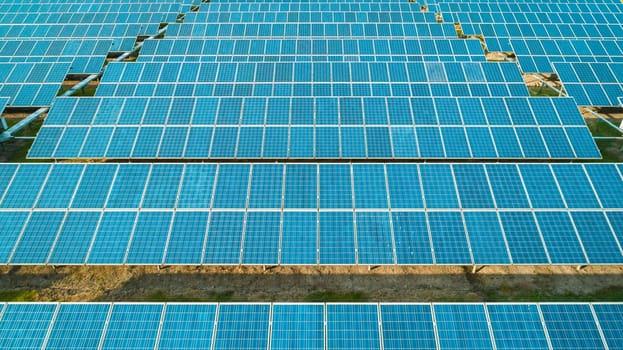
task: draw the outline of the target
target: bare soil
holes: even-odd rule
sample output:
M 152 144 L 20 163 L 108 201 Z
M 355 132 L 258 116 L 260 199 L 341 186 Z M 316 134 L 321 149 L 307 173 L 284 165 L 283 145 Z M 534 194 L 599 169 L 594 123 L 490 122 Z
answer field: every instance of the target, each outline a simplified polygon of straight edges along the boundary
M 35 291 L 38 301 L 153 301 L 154 295 L 169 300 L 214 301 L 215 297 L 225 295 L 228 301 L 305 301 L 310 294 L 329 291 L 340 293 L 360 293 L 364 300 L 386 302 L 472 301 L 549 300 L 623 300 L 623 266 L 589 266 L 579 271 L 570 266 L 487 266 L 474 274 L 470 268 L 457 266 L 421 266 L 417 267 L 383 266 L 369 270 L 365 266 L 345 267 L 276 267 L 265 270 L 261 267 L 195 267 L 175 266 L 160 269 L 154 266 L 69 266 L 54 268 L 50 266 L 24 266 L 20 267 L 0 267 L 0 292 Z

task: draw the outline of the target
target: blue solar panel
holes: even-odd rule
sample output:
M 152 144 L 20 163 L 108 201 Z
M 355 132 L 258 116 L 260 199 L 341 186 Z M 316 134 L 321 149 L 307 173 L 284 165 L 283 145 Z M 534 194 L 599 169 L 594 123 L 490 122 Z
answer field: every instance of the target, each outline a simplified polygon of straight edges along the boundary
M 272 309 L 272 324 L 270 349 L 324 349 L 324 306 L 320 304 L 275 304 Z
M 136 222 L 128 252 L 126 262 L 131 264 L 135 263 L 150 264 L 161 264 L 163 260 L 163 253 L 168 238 L 172 217 L 172 213 L 168 212 L 140 212 Z
M 240 261 L 244 213 L 242 212 L 212 212 L 210 219 L 210 230 L 207 239 L 203 262 L 207 264 L 238 264 Z
M 546 252 L 532 213 L 528 212 L 500 212 L 500 218 L 505 235 L 507 240 L 513 263 L 518 264 L 522 264 L 538 262 L 545 264 L 549 262 L 548 257 Z
M 97 303 L 93 304 L 75 303 L 11 303 L 0 305 L 2 316 L 0 323 L 1 342 L 4 348 L 127 348 L 157 347 L 167 349 L 235 348 L 239 349 L 344 348 L 433 349 L 438 348 L 483 349 L 495 347 L 502 349 L 584 348 L 591 349 L 618 348 L 621 340 L 621 305 L 617 303 L 572 303 L 538 304 L 527 303 L 403 304 L 341 303 L 317 304 L 287 303 L 264 304 L 244 303 L 229 304 L 203 303 Z
M 490 336 L 484 307 L 481 305 L 459 304 L 437 304 L 433 306 L 438 331 L 439 343 L 440 347 L 446 349 L 492 349 L 493 345 Z
M 500 224 L 499 219 L 497 214 L 492 212 L 464 212 L 464 216 L 465 226 L 468 233 L 471 250 L 474 260 L 474 264 L 506 264 L 510 263 L 508 249 L 506 245 Z
M 159 337 L 158 346 L 159 349 L 203 349 L 210 348 L 212 343 L 212 338 L 216 312 L 216 305 L 212 304 L 197 304 L 193 305 L 185 304 L 167 304 L 165 313 L 162 322 L 162 330 Z
M 133 230 L 137 213 L 133 212 L 105 212 L 102 217 L 88 258 L 88 263 L 93 264 L 122 264 L 125 258 L 127 249 Z
M 197 265 L 201 263 L 203 246 L 207 230 L 208 218 L 209 213 L 203 212 L 176 212 L 167 243 L 164 264 L 188 264 Z
M 24 208 L 34 206 L 36 200 L 42 186 L 48 175 L 50 168 L 49 164 L 25 164 L 20 167 L 13 177 L 9 187 L 5 191 L 0 207 L 5 208 L 11 207 L 16 208 Z M 7 185 L 9 177 L 5 177 Z
M 392 221 L 396 254 L 397 264 L 433 264 L 433 259 L 431 249 L 431 245 L 425 213 L 419 212 L 396 212 L 392 214 Z
M 279 259 L 278 254 L 280 240 L 281 214 L 278 212 L 247 212 L 242 255 L 242 263 L 248 264 L 267 265 L 276 265 Z
M 327 349 L 378 349 L 381 345 L 378 325 L 379 321 L 378 314 L 377 305 L 371 304 L 328 304 L 326 308 L 327 316 L 327 336 L 328 340 L 327 345 Z M 356 320 L 351 317 L 354 313 L 359 316 Z
M 380 312 L 383 329 L 383 349 L 403 349 L 407 348 L 418 349 L 437 349 L 436 345 L 431 309 L 429 305 L 402 305 L 382 304 L 380 308 Z
M 394 247 L 393 238 L 390 226 L 390 219 L 387 213 L 361 212 L 363 213 L 357 213 L 356 219 L 357 231 L 358 261 L 360 264 L 373 265 L 394 264 Z
M 603 213 L 597 212 L 572 212 L 571 215 L 577 231 L 580 237 L 589 260 L 592 263 L 600 262 L 605 263 L 614 263 L 623 261 L 623 256 L 620 245 L 616 241 L 616 237 L 613 235 L 606 218 Z
M 27 224 L 20 236 L 16 245 L 10 261 L 12 263 L 19 264 L 40 263 L 46 261 L 64 217 L 64 213 L 60 212 L 36 212 L 31 214 Z
M 125 349 L 129 348 L 138 349 L 153 349 L 156 344 L 156 340 L 163 311 L 163 304 L 115 304 L 109 318 L 101 347 L 104 349 Z
M 23 304 L 19 303 L 6 305 L 2 313 L 2 319 L 0 319 L 0 347 L 7 349 L 32 349 L 41 348 L 46 337 L 47 332 L 58 304 Z
M 604 344 L 599 333 L 598 328 L 589 305 L 583 304 L 544 304 L 540 306 L 545 324 L 548 332 L 551 343 L 554 348 L 572 348 L 595 349 L 604 349 Z
M 216 335 L 213 347 L 215 349 L 263 349 L 268 347 L 268 337 L 270 308 L 270 304 L 223 304 L 219 306 L 216 330 Z
M 85 262 L 89 250 L 92 237 L 88 236 L 95 231 L 100 220 L 101 213 L 97 212 L 69 212 L 64 220 L 62 229 L 59 232 L 47 262 L 50 264 L 80 264 Z M 85 235 L 86 231 L 90 234 Z
M 549 349 L 547 338 L 539 313 L 537 305 L 533 304 L 487 304 L 487 310 L 491 324 L 491 328 L 497 349 Z
M 551 99 L 538 103 L 529 98 L 446 98 L 436 97 L 432 100 L 420 98 L 403 98 L 347 97 L 309 98 L 302 97 L 256 98 L 199 97 L 149 98 L 127 97 L 120 101 L 125 107 L 111 110 L 109 104 L 119 103 L 118 98 L 100 98 L 78 99 L 90 102 L 85 108 L 75 107 L 74 99 L 63 98 L 53 108 L 30 155 L 34 158 L 100 157 L 131 158 L 235 158 L 241 159 L 326 158 L 455 158 L 459 159 L 482 158 L 599 158 L 599 153 L 572 99 Z M 515 104 L 534 104 L 526 119 L 529 125 L 513 126 L 506 107 Z M 487 114 L 476 120 L 469 116 L 479 109 L 483 103 Z M 544 126 L 560 126 L 562 119 L 564 131 Z M 181 127 L 179 123 L 188 123 L 192 118 L 192 127 Z M 311 110 L 301 114 L 300 121 L 297 113 L 305 107 Z M 141 117 L 145 104 L 149 104 L 145 116 Z M 222 126 L 213 129 L 214 119 Z M 86 115 L 95 122 L 82 121 Z M 98 107 L 92 113 L 88 111 L 90 106 Z M 315 110 L 317 115 L 304 115 Z M 184 120 L 180 122 L 179 114 L 184 114 Z M 363 119 L 368 126 L 362 127 Z
M 352 212 L 320 212 L 320 234 L 319 238 L 320 246 L 320 264 L 352 264 L 356 262 L 355 249 L 355 238 L 353 234 L 354 230 L 354 218 Z
M 623 326 L 623 306 L 616 304 L 593 304 L 592 306 L 604 337 L 609 349 L 619 349 L 623 347 L 623 337 L 621 334 L 620 330 Z
M 281 251 L 280 264 L 295 264 L 300 265 L 313 264 L 317 263 L 318 240 L 317 213 L 313 212 L 283 212 L 283 221 L 280 251 Z
M 90 349 L 98 347 L 104 328 L 109 311 L 111 307 L 109 304 L 94 304 L 61 304 L 55 317 L 54 322 L 45 346 L 46 349 L 60 349 L 75 348 Z
M 436 264 L 472 265 L 472 258 L 467 241 L 466 234 L 461 214 L 457 212 L 428 212 L 427 215 Z

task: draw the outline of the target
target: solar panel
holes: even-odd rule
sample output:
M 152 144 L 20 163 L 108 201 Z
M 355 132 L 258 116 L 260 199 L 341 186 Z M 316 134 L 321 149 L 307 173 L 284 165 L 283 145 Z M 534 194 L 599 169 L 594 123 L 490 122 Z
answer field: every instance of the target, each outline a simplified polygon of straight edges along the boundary
M 562 63 L 553 63 L 553 66 L 561 81 L 568 95 L 574 97 L 579 105 L 588 106 L 617 106 L 619 97 L 623 96 L 623 63 Z
M 76 74 L 99 73 L 103 65 L 108 52 L 112 44 L 111 40 L 51 40 L 0 40 L 0 61 L 9 63 L 12 62 L 40 62 L 71 63 L 68 73 Z
M 107 349 L 120 347 L 176 349 L 233 348 L 242 349 L 253 348 L 274 349 L 291 348 L 320 349 L 325 348 L 415 349 L 457 348 L 541 349 L 578 346 L 589 349 L 616 348 L 621 340 L 621 303 L 498 303 L 426 304 L 404 303 L 330 303 L 326 304 L 302 303 L 107 303 L 5 303 L 0 306 L 2 312 L 0 320 L 0 342 L 6 349 L 37 348 L 103 347 Z
M 258 62 L 224 63 L 164 62 L 136 62 L 132 63 L 110 63 L 95 94 L 99 96 L 284 96 L 391 96 L 528 96 L 528 92 L 515 64 L 508 62 L 346 62 L 317 62 L 312 64 L 303 62 Z M 187 65 L 199 73 L 193 77 L 181 76 Z M 473 79 L 465 70 L 478 72 L 478 79 Z M 166 80 L 163 76 L 178 77 Z M 458 74 L 446 74 L 451 70 Z
M 371 304 L 328 304 L 326 307 L 327 349 L 377 349 L 381 345 L 380 341 L 378 311 L 377 305 Z M 351 318 L 354 313 L 360 316 L 356 319 Z
M 557 348 L 572 347 L 578 346 L 587 349 L 604 349 L 604 343 L 599 331 L 593 314 L 590 305 L 584 304 L 542 304 L 540 308 L 548 333 L 552 346 Z
M 618 40 L 556 39 L 558 40 L 544 39 L 511 39 L 510 43 L 523 72 L 554 72 L 551 62 L 619 62 L 623 61 L 623 41 Z
M 164 304 L 145 304 L 117 303 L 111 306 L 112 308 L 105 332 L 99 345 L 104 349 L 121 349 L 130 347 L 134 349 L 148 349 L 153 348 L 156 344 L 156 339 L 159 329 L 164 307 Z
M 74 304 L 61 304 L 57 309 L 54 321 L 50 328 L 50 333 L 45 344 L 45 349 L 63 349 L 68 347 L 77 348 L 97 348 L 102 336 L 107 318 L 111 308 L 111 304 L 95 303 L 76 303 Z
M 450 349 L 493 349 L 493 343 L 483 305 L 471 304 L 437 304 L 433 306 L 439 339 L 439 343 L 440 347 Z
M 15 107 L 48 106 L 57 94 L 70 68 L 70 63 L 0 63 L 0 96 L 9 97 L 8 105 Z
M 158 344 L 158 349 L 205 349 L 211 347 L 217 306 L 213 304 L 182 304 L 170 303 L 166 305 L 166 311 L 162 319 L 162 329 L 159 337 Z
M 268 347 L 268 341 L 270 310 L 270 304 L 221 304 L 218 311 L 218 318 L 216 322 L 216 332 L 213 347 L 215 349 L 256 349 Z
M 484 62 L 485 58 L 480 41 L 473 39 L 458 39 L 450 38 L 422 39 L 414 38 L 405 40 L 399 39 L 315 39 L 260 39 L 252 40 L 244 39 L 238 40 L 221 38 L 207 41 L 200 39 L 172 39 L 146 40 L 137 61 L 142 62 L 283 62 L 383 62 L 391 61 L 434 62 L 458 62 L 463 61 Z M 305 66 L 298 64 L 295 68 L 305 71 Z M 251 69 L 250 74 L 255 72 Z
M 549 349 L 548 341 L 540 315 L 538 306 L 533 304 L 487 304 L 487 311 L 491 324 L 491 328 L 497 349 Z
M 342 97 L 308 98 L 299 97 L 217 98 L 212 97 L 140 98 L 93 97 L 89 98 L 58 98 L 28 156 L 35 158 L 176 158 L 296 159 L 373 158 L 385 159 L 414 158 L 480 159 L 521 157 L 539 159 L 564 158 L 600 158 L 599 153 L 583 120 L 572 100 L 565 98 L 456 98 Z M 183 113 L 190 127 L 183 127 L 175 123 L 179 113 Z M 111 135 L 95 142 L 97 146 L 89 147 L 98 135 Z M 122 144 L 127 145 L 128 153 L 117 153 Z M 109 105 L 117 103 L 124 107 L 112 111 Z M 134 106 L 148 104 L 148 112 Z M 304 149 L 309 153 L 298 153 L 297 147 Z M 177 108 L 182 103 L 188 106 L 181 110 Z M 308 132 L 310 137 L 297 137 Z M 134 130 L 130 136 L 124 131 Z M 488 138 L 484 144 L 481 136 Z
M 320 304 L 275 304 L 272 308 L 272 323 L 270 349 L 289 349 L 293 348 L 304 349 L 324 349 L 325 340 L 324 327 L 324 306 Z
M 578 264 L 617 264 L 623 261 L 620 239 L 622 230 L 619 201 L 597 184 L 607 175 L 610 189 L 623 186 L 619 169 L 613 164 L 367 164 L 126 164 L 62 164 L 3 164 L 0 168 L 0 178 L 7 188 L 0 200 L 0 213 L 7 223 L 3 228 L 1 257 L 4 264 L 66 264 L 197 265 L 201 264 L 288 265 L 387 265 Z M 17 197 L 25 191 L 34 195 Z

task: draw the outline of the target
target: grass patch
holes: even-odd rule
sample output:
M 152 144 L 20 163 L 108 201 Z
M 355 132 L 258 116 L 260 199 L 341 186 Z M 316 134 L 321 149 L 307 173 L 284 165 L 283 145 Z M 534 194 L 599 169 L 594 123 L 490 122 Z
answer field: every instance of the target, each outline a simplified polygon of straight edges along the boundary
M 532 87 L 528 87 L 529 92 L 531 97 L 532 96 L 553 97 L 558 97 L 559 93 L 547 86 L 534 87 L 530 86 Z
M 38 295 L 36 291 L 30 290 L 23 290 L 21 291 L 0 291 L 0 301 L 7 302 L 30 302 L 38 300 Z
M 577 294 L 573 293 L 555 294 L 549 293 L 541 290 L 521 291 L 509 291 L 508 293 L 498 290 L 491 290 L 486 293 L 486 302 L 619 302 L 623 301 L 623 286 L 613 286 L 601 289 L 589 294 Z
M 78 90 L 71 95 L 73 97 L 91 97 L 95 95 L 97 87 L 92 85 L 88 85 L 83 88 Z M 64 86 L 58 91 L 57 96 L 61 95 L 71 88 L 72 87 Z
M 623 151 L 623 141 L 619 140 L 596 140 L 596 143 L 602 155 L 602 159 L 596 162 L 620 162 Z M 614 137 L 621 136 L 619 132 L 600 119 L 591 119 L 586 121 L 590 131 L 593 136 L 601 136 Z
M 323 291 L 314 292 L 306 296 L 304 300 L 307 302 L 364 302 L 369 301 L 367 297 L 364 293 L 358 292 L 345 292 Z
M 157 290 L 157 291 L 147 294 L 141 297 L 137 297 L 135 301 L 150 302 L 228 302 L 233 301 L 233 291 L 217 292 L 212 292 L 207 295 L 203 297 L 199 297 L 183 295 L 170 295 L 165 292 L 161 290 Z

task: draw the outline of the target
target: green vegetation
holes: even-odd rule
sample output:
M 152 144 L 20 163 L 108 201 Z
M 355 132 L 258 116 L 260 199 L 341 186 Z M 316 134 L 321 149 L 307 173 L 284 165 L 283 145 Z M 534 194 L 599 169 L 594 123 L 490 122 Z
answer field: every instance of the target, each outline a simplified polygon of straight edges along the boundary
M 573 293 L 555 294 L 540 290 L 522 291 L 515 291 L 510 288 L 497 290 L 491 290 L 486 292 L 486 302 L 608 302 L 623 301 L 623 286 L 613 286 L 598 290 L 593 293 L 587 294 L 577 294 Z
M 323 291 L 318 292 L 314 292 L 306 296 L 304 300 L 306 302 L 364 302 L 369 301 L 367 297 L 364 293 L 358 292 L 345 292 Z
M 597 140 L 596 143 L 603 157 L 603 158 L 597 162 L 620 162 L 623 151 L 623 140 Z M 622 135 L 620 133 L 605 122 L 599 119 L 587 120 L 587 125 L 592 135 L 596 136 L 617 137 Z
M 0 291 L 0 301 L 5 302 L 30 302 L 38 300 L 38 295 L 36 291 L 30 290 L 23 290 L 21 291 Z
M 75 92 L 72 96 L 75 97 L 90 97 L 95 95 L 97 87 L 91 85 L 87 85 L 87 86 Z M 56 95 L 59 96 L 66 92 L 71 87 L 65 86 L 63 86 Z
M 545 86 L 540 86 L 542 87 L 528 87 L 529 92 L 531 96 L 540 96 L 551 97 L 555 97 L 559 96 L 559 93 L 549 87 Z
M 134 301 L 149 302 L 228 302 L 232 301 L 233 291 L 217 292 L 208 293 L 207 295 L 199 297 L 183 295 L 170 295 L 160 289 L 151 293 L 141 296 L 133 298 Z

